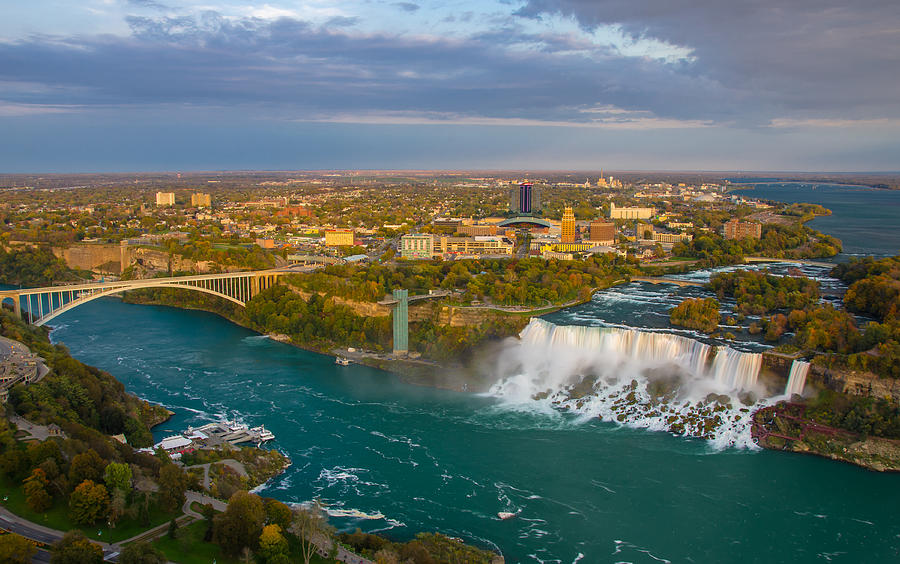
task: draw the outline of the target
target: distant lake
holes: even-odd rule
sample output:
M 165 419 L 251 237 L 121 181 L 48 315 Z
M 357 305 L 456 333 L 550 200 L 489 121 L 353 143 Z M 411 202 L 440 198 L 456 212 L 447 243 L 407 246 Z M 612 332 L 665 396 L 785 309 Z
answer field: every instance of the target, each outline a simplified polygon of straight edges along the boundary
M 807 224 L 813 228 L 842 240 L 844 255 L 900 255 L 900 191 L 877 189 L 864 186 L 800 182 L 755 182 L 751 179 L 729 179 L 733 182 L 753 187 L 737 192 L 748 197 L 774 200 L 791 203 L 800 202 L 821 204 L 834 212 L 831 216 L 817 218 Z

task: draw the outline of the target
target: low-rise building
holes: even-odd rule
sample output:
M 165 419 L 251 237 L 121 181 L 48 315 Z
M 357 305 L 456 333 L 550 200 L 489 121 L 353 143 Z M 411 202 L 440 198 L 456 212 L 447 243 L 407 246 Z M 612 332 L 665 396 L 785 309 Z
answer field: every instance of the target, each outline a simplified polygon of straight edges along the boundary
M 511 255 L 513 251 L 514 245 L 503 237 L 495 236 L 457 237 L 447 237 L 441 236 L 434 239 L 434 254 L 441 254 L 506 255 Z
M 595 221 L 591 221 L 589 228 L 590 233 L 589 238 L 590 242 L 601 245 L 611 245 L 615 244 L 617 238 L 615 222 Z
M 752 222 L 742 222 L 735 218 L 724 223 L 724 237 L 727 239 L 735 239 L 752 238 L 759 239 L 761 236 L 761 224 Z
M 498 225 L 490 225 L 479 224 L 475 225 L 460 225 L 456 231 L 466 236 L 493 236 L 498 234 Z
M 434 252 L 434 235 L 428 234 L 415 233 L 402 236 L 400 242 L 400 256 L 405 259 L 432 259 Z
M 351 229 L 334 229 L 325 231 L 325 246 L 350 246 L 354 245 L 354 231 Z
M 211 207 L 211 195 L 208 193 L 198 193 L 200 192 L 192 194 L 191 199 L 191 203 L 192 207 Z
M 691 234 L 681 233 L 666 233 L 653 230 L 652 241 L 663 243 L 675 243 L 685 241 L 691 241 L 693 237 Z
M 630 207 L 616 207 L 614 203 L 610 203 L 610 219 L 650 219 L 654 214 L 654 208 Z

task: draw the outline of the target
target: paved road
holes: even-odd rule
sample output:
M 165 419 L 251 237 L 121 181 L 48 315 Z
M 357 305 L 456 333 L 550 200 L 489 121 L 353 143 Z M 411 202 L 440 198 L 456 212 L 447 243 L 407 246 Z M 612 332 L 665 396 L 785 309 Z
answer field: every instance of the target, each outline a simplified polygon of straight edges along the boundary
M 53 544 L 63 537 L 65 532 L 46 527 L 26 520 L 10 512 L 4 507 L 0 506 L 0 527 L 30 539 L 49 545 Z M 105 558 L 117 553 L 118 549 L 106 543 L 93 541 L 101 547 Z M 33 558 L 33 562 L 49 562 L 49 553 L 40 550 L 37 555 Z M 107 561 L 115 562 L 118 558 L 114 556 Z

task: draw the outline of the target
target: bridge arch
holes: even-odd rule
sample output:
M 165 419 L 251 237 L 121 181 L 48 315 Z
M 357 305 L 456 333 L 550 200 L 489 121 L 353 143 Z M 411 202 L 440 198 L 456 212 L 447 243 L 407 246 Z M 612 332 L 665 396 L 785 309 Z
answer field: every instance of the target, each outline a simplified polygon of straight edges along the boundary
M 38 320 L 34 325 L 41 326 L 58 316 L 66 312 L 79 306 L 99 298 L 111 296 L 132 290 L 148 288 L 170 288 L 192 290 L 220 297 L 246 308 L 246 303 L 230 296 L 217 291 L 194 285 L 173 283 L 160 283 L 135 286 L 124 286 L 102 290 L 103 291 L 93 293 L 85 297 L 81 297 L 66 304 L 50 313 L 45 315 Z

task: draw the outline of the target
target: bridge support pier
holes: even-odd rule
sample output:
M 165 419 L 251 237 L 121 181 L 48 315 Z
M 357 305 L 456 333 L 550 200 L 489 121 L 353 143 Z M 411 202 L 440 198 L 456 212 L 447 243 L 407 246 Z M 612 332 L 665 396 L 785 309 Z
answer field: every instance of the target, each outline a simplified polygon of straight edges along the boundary
M 408 289 L 395 289 L 392 293 L 394 299 L 397 303 L 393 307 L 392 317 L 393 327 L 393 354 L 396 356 L 404 356 L 408 354 Z

